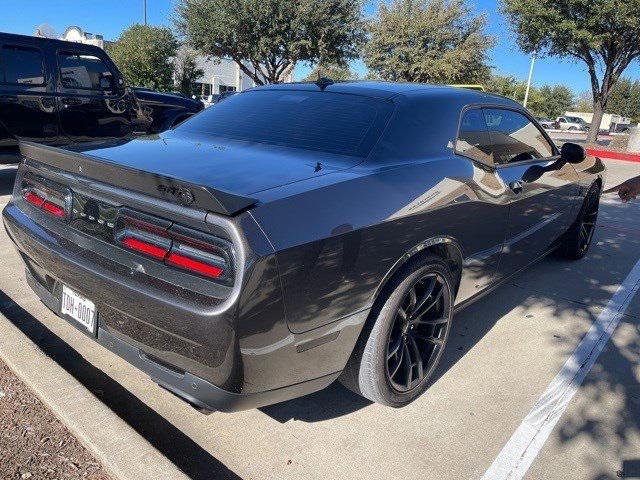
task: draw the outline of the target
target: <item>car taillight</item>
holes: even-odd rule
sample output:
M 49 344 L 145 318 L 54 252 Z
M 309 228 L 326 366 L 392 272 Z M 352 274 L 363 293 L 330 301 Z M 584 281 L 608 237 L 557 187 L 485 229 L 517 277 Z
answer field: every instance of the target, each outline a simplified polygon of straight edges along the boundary
M 193 239 L 193 245 L 186 244 L 184 235 L 179 235 L 180 240 L 173 240 L 171 251 L 165 260 L 167 264 L 205 276 L 212 278 L 218 278 L 222 276 L 226 267 L 226 258 L 196 246 L 202 242 Z
M 169 222 L 127 210 L 119 216 L 117 223 L 116 241 L 127 249 L 163 262 L 167 265 L 190 273 L 209 278 L 224 281 L 231 281 L 231 245 L 219 238 L 180 226 L 173 225 Z
M 44 203 L 45 199 L 32 191 L 26 191 L 23 196 L 28 202 L 37 207 L 41 207 Z
M 65 209 L 62 207 L 50 201 L 45 201 L 42 206 L 43 209 L 49 213 L 55 216 L 60 218 L 64 218 L 66 215 Z
M 32 205 L 45 211 L 50 214 L 59 218 L 66 218 L 65 197 L 61 192 L 55 192 L 43 187 L 41 188 L 33 186 L 23 190 L 23 198 Z
M 133 237 L 124 237 L 121 242 L 124 246 L 131 250 L 136 251 L 160 260 L 164 259 L 168 253 L 168 250 L 160 246 L 155 245 L 151 243 L 143 241 Z
M 172 252 L 165 258 L 165 263 L 212 278 L 218 278 L 222 275 L 224 271 L 222 268 L 200 261 Z

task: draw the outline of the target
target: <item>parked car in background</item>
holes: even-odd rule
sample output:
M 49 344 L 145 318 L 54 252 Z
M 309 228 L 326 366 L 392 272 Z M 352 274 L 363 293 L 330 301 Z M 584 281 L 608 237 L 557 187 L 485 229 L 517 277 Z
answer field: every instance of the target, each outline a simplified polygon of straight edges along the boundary
M 158 92 L 153 90 L 137 87 L 133 87 L 131 90 L 135 98 L 135 102 L 139 110 L 136 114 L 136 120 L 134 124 L 134 131 L 148 133 L 159 133 L 168 129 L 178 124 L 204 108 L 202 102 L 188 98 L 180 94 Z
M 584 132 L 589 130 L 589 126 L 583 119 L 579 117 L 567 116 L 561 116 L 556 119 L 557 124 L 560 130 L 575 131 L 580 131 Z
M 555 121 L 547 118 L 541 117 L 535 118 L 538 122 L 544 129 L 549 130 L 554 130 L 559 129 L 558 123 Z
M 94 46 L 51 39 L 0 33 L 0 162 L 15 162 L 18 158 L 18 141 L 25 140 L 55 146 L 117 138 L 125 138 L 136 132 L 158 133 L 180 122 L 203 108 L 198 102 L 169 94 L 162 94 L 144 89 L 129 88 L 116 66 L 102 49 Z
M 25 263 L 28 283 L 50 309 L 146 373 L 164 387 L 202 410 L 235 411 L 279 402 L 322 389 L 337 379 L 368 399 L 397 408 L 407 404 L 424 392 L 446 346 L 454 313 L 553 250 L 573 260 L 586 254 L 595 230 L 604 166 L 577 145 L 565 142 L 561 152 L 528 112 L 514 100 L 470 90 L 426 85 L 365 82 L 333 83 L 325 79 L 319 84 L 284 84 L 260 87 L 238 94 L 160 135 L 106 144 L 56 148 L 22 141 L 23 162 L 18 169 L 13 197 L 3 212 L 4 225 Z

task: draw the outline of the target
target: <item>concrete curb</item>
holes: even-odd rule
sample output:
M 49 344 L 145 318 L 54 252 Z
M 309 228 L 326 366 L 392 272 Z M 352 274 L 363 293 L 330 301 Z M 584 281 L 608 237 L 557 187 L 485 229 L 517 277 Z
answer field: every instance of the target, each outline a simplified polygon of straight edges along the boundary
M 19 378 L 34 391 L 39 398 L 103 465 L 112 476 L 120 480 L 164 479 L 181 480 L 189 478 L 132 428 L 99 400 L 78 381 L 39 349 L 15 326 L 0 312 L 0 357 Z

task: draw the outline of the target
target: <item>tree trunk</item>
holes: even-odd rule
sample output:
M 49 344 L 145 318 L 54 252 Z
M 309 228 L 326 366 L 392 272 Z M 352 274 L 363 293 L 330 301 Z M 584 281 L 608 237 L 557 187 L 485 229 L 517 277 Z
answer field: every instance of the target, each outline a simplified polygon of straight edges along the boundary
M 597 141 L 598 135 L 604 112 L 604 108 L 601 99 L 594 99 L 593 116 L 591 125 L 587 139 L 587 144 L 591 143 L 595 143 Z

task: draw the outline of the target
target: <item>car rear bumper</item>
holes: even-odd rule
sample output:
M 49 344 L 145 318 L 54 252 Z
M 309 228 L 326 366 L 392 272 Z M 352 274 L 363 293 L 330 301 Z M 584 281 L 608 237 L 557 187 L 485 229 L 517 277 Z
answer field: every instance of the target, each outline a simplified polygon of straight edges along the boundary
M 335 380 L 344 366 L 366 316 L 366 312 L 332 326 L 331 340 L 340 336 L 341 342 L 318 342 L 317 338 L 330 338 L 323 331 L 296 341 L 287 330 L 286 335 L 287 342 L 277 341 L 267 348 L 246 348 L 247 327 L 237 326 L 232 310 L 226 314 L 206 315 L 172 299 L 161 296 L 154 290 L 129 281 L 126 276 L 92 257 L 82 248 L 82 235 L 72 239 L 57 236 L 55 232 L 45 228 L 11 202 L 2 213 L 5 227 L 25 263 L 28 283 L 43 302 L 59 317 L 62 285 L 68 286 L 95 302 L 98 313 L 98 329 L 95 337 L 84 331 L 100 344 L 147 374 L 160 385 L 200 409 L 206 410 L 233 411 L 254 408 L 298 397 L 324 388 Z M 144 320 L 139 320 L 140 312 L 147 312 Z M 281 317 L 282 328 L 286 330 L 286 321 Z M 248 335 L 250 341 L 255 341 L 255 335 Z M 261 386 L 256 379 L 266 379 Z
M 339 372 L 309 381 L 269 391 L 244 394 L 227 391 L 199 377 L 188 372 L 179 372 L 168 366 L 155 361 L 138 348 L 116 336 L 106 329 L 98 327 L 96 341 L 104 347 L 148 375 L 156 383 L 203 412 L 212 411 L 232 412 L 255 408 L 284 401 L 311 393 L 324 388 L 337 379 Z M 60 300 L 45 288 L 27 271 L 27 282 L 43 303 L 57 315 L 62 317 L 60 310 Z M 78 325 L 71 323 L 74 327 Z

